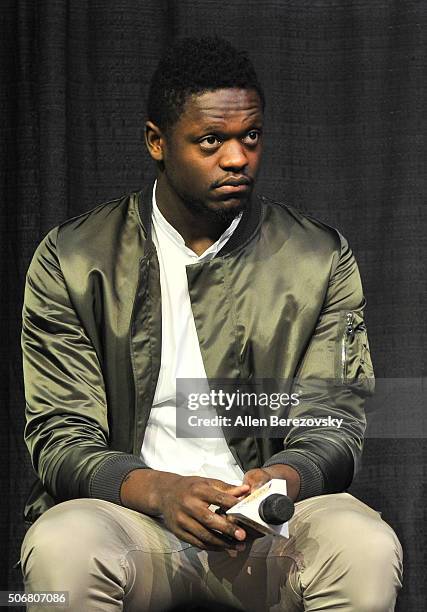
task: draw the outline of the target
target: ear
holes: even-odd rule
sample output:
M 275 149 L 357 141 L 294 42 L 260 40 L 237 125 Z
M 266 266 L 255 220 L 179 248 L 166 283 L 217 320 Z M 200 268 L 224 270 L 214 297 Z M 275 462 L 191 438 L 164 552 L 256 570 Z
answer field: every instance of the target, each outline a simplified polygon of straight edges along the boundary
M 164 136 L 160 128 L 151 121 L 147 121 L 145 127 L 145 142 L 149 153 L 152 158 L 156 161 L 163 161 L 165 140 Z

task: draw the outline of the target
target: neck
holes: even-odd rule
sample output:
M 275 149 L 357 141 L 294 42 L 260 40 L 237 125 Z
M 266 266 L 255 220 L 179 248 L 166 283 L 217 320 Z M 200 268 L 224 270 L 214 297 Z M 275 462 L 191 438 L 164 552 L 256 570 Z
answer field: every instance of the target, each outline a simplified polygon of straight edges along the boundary
M 221 236 L 230 223 L 217 218 L 212 214 L 203 214 L 203 211 L 194 211 L 189 208 L 170 186 L 164 175 L 160 174 L 157 179 L 156 196 L 156 202 L 159 209 L 162 214 L 171 225 L 180 233 L 184 240 L 186 245 L 199 255 L 203 253 L 210 246 Z

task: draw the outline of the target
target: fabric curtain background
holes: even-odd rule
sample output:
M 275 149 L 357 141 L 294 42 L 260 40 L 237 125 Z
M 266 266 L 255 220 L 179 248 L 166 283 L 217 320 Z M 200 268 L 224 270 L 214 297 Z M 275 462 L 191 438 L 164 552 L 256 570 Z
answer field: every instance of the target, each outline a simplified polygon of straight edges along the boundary
M 144 109 L 150 76 L 163 49 L 177 36 L 219 34 L 250 52 L 267 94 L 266 148 L 258 191 L 290 203 L 339 228 L 348 239 L 358 260 L 368 304 L 367 319 L 376 374 L 380 377 L 411 378 L 426 376 L 426 262 L 427 258 L 426 187 L 426 51 L 427 5 L 425 1 L 349 0 L 177 1 L 145 0 L 1 0 L 0 77 L 1 258 L 1 359 L 2 371 L 0 427 L 1 445 L 0 590 L 22 589 L 20 570 L 13 569 L 24 533 L 22 509 L 34 473 L 23 441 L 24 403 L 19 333 L 25 272 L 37 244 L 51 227 L 100 203 L 140 187 L 155 171 L 143 147 Z M 402 612 L 426 608 L 426 439 L 397 437 L 392 439 L 367 439 L 363 469 L 350 491 L 383 513 L 402 541 L 405 555 L 405 583 L 397 608 Z M 409 421 L 412 412 L 402 405 Z

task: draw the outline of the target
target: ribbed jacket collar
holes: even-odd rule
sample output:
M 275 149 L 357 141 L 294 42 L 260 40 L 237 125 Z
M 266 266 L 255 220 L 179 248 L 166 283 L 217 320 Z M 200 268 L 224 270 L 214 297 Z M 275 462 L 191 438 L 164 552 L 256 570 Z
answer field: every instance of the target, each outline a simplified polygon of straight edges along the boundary
M 262 220 L 262 210 L 260 196 L 253 195 L 248 209 L 244 211 L 242 218 L 236 229 L 230 238 L 222 248 L 214 257 L 225 256 L 248 242 L 255 233 Z M 150 249 L 154 248 L 152 240 L 152 225 L 151 221 L 152 215 L 152 194 L 154 183 L 154 179 L 148 183 L 146 187 L 140 191 L 139 204 L 139 213 Z

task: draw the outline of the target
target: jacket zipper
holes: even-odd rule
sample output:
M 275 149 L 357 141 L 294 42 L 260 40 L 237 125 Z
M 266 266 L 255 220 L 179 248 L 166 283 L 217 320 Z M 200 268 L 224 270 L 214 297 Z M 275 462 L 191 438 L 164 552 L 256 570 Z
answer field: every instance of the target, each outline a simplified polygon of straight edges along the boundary
M 341 354 L 342 364 L 342 371 L 341 373 L 342 383 L 346 383 L 347 373 L 348 347 L 348 338 L 354 336 L 354 329 L 353 325 L 354 321 L 354 312 L 350 311 L 346 313 L 345 325 L 345 329 L 342 340 Z
M 137 286 L 132 307 L 130 323 L 129 345 L 130 349 L 131 366 L 132 370 L 134 387 L 134 422 L 133 433 L 132 452 L 136 454 L 137 429 L 138 419 L 138 413 L 139 393 L 137 380 L 135 363 L 133 345 L 134 330 L 136 305 L 138 298 L 143 270 L 142 262 L 140 259 L 139 264 Z

